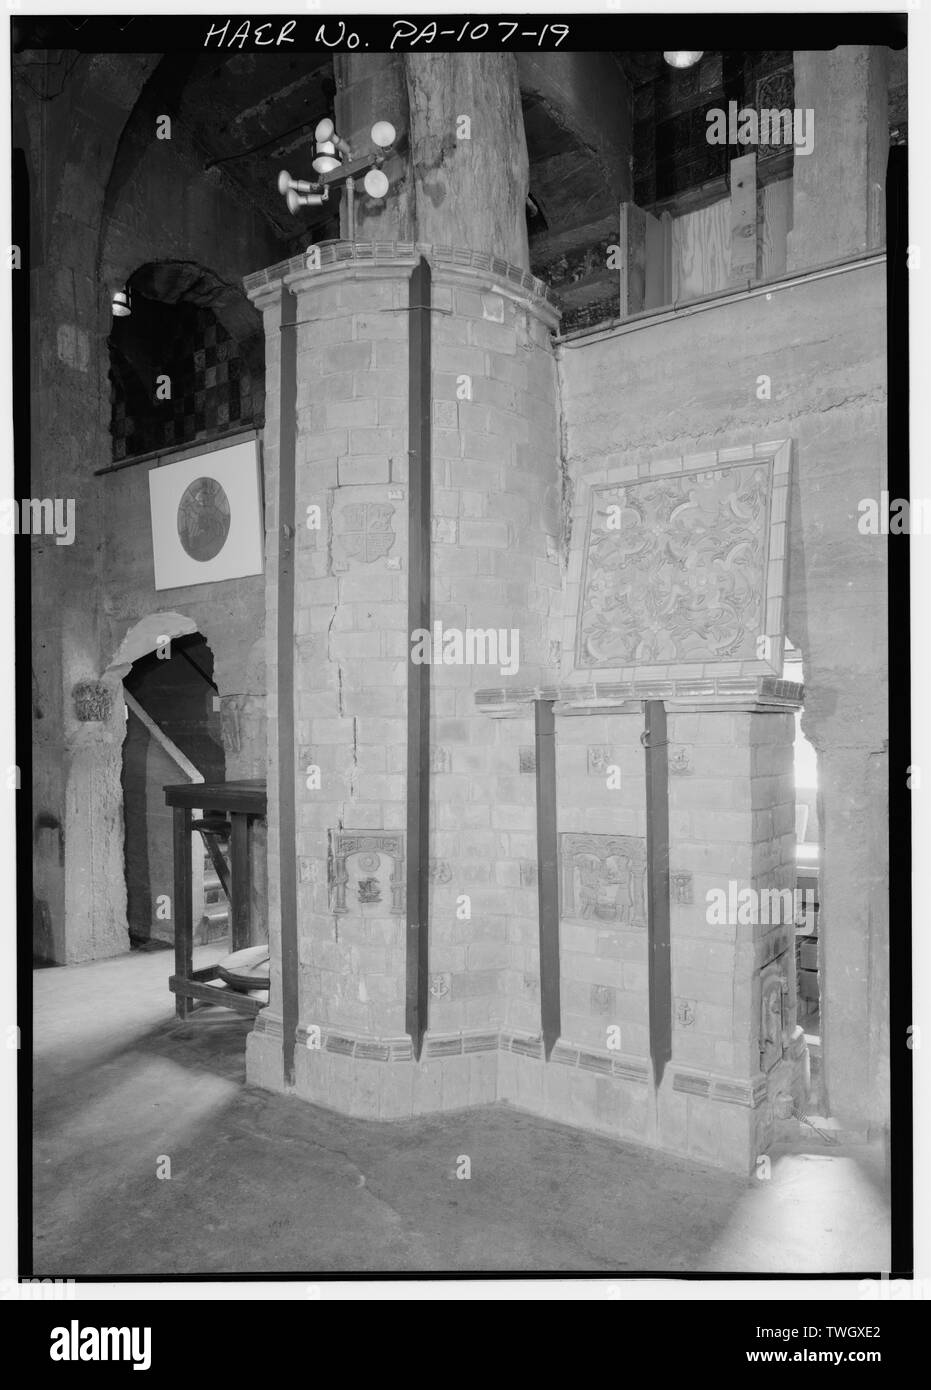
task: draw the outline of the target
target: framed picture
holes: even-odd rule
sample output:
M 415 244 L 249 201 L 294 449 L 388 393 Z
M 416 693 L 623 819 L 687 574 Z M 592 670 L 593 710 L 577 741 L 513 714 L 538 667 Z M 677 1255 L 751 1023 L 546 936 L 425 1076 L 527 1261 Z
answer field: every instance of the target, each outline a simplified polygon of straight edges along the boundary
M 257 441 L 253 439 L 150 470 L 149 481 L 155 588 L 160 590 L 258 574 L 263 571 L 263 523 Z

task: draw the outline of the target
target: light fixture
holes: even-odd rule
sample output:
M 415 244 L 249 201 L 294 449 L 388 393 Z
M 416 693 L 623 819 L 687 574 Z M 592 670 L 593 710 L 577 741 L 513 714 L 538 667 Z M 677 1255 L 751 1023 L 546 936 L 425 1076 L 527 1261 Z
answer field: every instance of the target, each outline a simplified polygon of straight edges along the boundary
M 673 67 L 679 69 L 686 69 L 695 65 L 703 57 L 703 51 L 664 51 L 663 56 L 666 62 Z
M 378 168 L 372 168 L 366 173 L 363 181 L 365 192 L 371 197 L 377 199 L 385 198 L 389 187 L 389 180 L 382 170 Z
M 304 180 L 294 180 L 287 170 L 282 170 L 278 177 L 278 191 L 285 197 L 289 211 L 294 215 L 301 206 L 318 206 L 328 200 L 328 191 L 324 185 Z
M 316 141 L 316 153 L 312 163 L 314 170 L 322 174 L 333 172 L 341 166 L 342 161 L 337 151 L 334 141 Z
M 114 292 L 111 303 L 112 313 L 114 317 L 131 317 L 132 309 L 131 290 L 127 287 Z
M 317 122 L 314 132 L 314 155 L 311 166 L 320 177 L 317 182 L 292 178 L 288 170 L 282 170 L 278 177 L 278 191 L 285 197 L 289 211 L 294 214 L 303 206 L 320 204 L 328 201 L 330 186 L 345 185 L 349 239 L 354 240 L 354 199 L 358 180 L 362 179 L 364 190 L 371 199 L 379 200 L 385 197 L 389 188 L 389 180 L 380 166 L 394 153 L 397 130 L 390 121 L 376 121 L 371 128 L 372 148 L 369 153 L 354 156 L 347 142 L 338 135 L 332 118 L 326 117 Z
M 393 125 L 387 121 L 378 121 L 371 127 L 371 137 L 373 144 L 382 149 L 388 149 L 393 146 L 396 138 L 396 131 Z
M 351 159 L 349 147 L 336 133 L 333 121 L 329 118 L 325 118 L 316 125 L 314 136 L 316 151 L 315 157 L 312 162 L 316 172 L 323 174 L 330 173 L 340 168 L 344 156 Z

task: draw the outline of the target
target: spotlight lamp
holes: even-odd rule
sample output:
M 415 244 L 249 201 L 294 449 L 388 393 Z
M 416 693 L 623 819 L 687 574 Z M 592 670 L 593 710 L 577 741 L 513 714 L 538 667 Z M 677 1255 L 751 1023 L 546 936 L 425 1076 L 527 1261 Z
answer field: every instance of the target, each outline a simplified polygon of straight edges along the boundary
M 319 206 L 329 201 L 329 190 L 325 186 L 322 191 L 314 192 L 304 195 L 297 193 L 293 189 L 289 189 L 286 195 L 286 201 L 289 212 L 295 215 L 301 206 Z
M 294 180 L 287 170 L 282 170 L 278 177 L 278 191 L 285 197 L 289 211 L 294 215 L 301 206 L 318 206 L 327 201 L 329 196 L 328 189 L 321 183 L 313 183 L 307 180 Z
M 132 310 L 132 301 L 131 292 L 128 286 L 114 292 L 111 303 L 112 313 L 113 317 L 127 317 L 131 316 Z
M 372 168 L 365 175 L 363 182 L 364 188 L 369 197 L 376 199 L 383 199 L 389 190 L 389 180 L 380 168 Z
M 330 173 L 340 168 L 344 157 L 351 160 L 351 154 L 348 144 L 336 133 L 333 121 L 329 118 L 325 118 L 316 125 L 314 136 L 316 150 L 312 165 L 316 172 L 323 174 Z
M 378 121 L 371 127 L 371 137 L 373 144 L 383 150 L 388 150 L 394 145 L 396 138 L 396 131 L 393 125 L 387 121 Z
M 702 57 L 704 51 L 664 51 L 663 56 L 666 62 L 673 67 L 679 69 L 686 69 L 695 65 Z

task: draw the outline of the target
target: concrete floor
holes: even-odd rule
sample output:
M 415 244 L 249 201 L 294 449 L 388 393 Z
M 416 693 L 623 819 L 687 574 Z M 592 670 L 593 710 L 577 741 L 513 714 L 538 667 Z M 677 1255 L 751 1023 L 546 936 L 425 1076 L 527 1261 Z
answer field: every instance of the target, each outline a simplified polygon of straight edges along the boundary
M 171 954 L 158 952 L 35 972 L 35 1275 L 47 1277 L 144 1274 L 489 1271 L 838 1273 L 889 1269 L 884 1152 L 877 1146 L 839 1147 L 812 1140 L 773 1150 L 770 1180 L 745 1179 L 537 1119 L 503 1105 L 388 1125 L 348 1118 L 244 1085 L 244 1039 L 251 1023 L 221 1009 L 207 1008 L 181 1025 L 167 990 Z M 195 952 L 197 966 L 217 959 L 227 948 L 213 945 Z M 457 1157 L 471 1157 L 471 1180 L 456 1180 Z M 171 1181 L 155 1176 L 161 1154 L 171 1158 Z

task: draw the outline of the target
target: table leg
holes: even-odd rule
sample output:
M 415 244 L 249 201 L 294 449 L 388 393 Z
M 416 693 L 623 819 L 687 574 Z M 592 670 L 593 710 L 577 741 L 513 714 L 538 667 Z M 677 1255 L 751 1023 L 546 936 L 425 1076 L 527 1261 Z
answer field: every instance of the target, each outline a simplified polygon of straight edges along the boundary
M 180 980 L 190 980 L 193 975 L 193 928 L 191 824 L 192 814 L 190 809 L 176 806 L 173 810 L 174 929 L 175 939 L 175 975 Z M 181 1019 L 187 1018 L 193 1010 L 193 1000 L 176 995 L 176 1014 Z
M 230 814 L 231 828 L 230 850 L 232 899 L 231 904 L 231 945 L 234 952 L 248 947 L 252 944 L 251 925 L 250 823 L 247 814 L 234 812 Z

